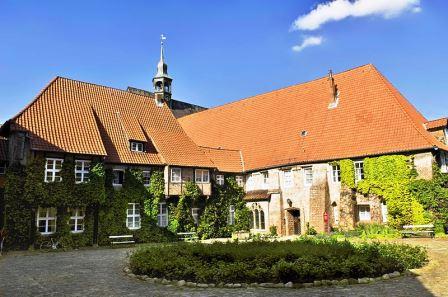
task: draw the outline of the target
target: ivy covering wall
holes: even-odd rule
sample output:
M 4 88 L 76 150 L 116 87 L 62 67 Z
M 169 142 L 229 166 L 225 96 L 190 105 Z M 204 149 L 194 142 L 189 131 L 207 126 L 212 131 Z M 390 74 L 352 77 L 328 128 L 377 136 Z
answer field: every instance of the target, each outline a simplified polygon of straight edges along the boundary
M 435 220 L 442 224 L 448 223 L 448 180 L 447 174 L 441 174 L 437 166 L 434 166 L 435 177 L 431 180 L 425 180 L 417 179 L 417 175 L 413 165 L 412 157 L 401 155 L 388 155 L 377 157 L 364 159 L 364 179 L 356 183 L 355 182 L 354 162 L 348 159 L 339 161 L 341 172 L 341 183 L 346 186 L 356 191 L 365 195 L 374 195 L 381 198 L 386 202 L 388 209 L 388 224 L 397 228 L 407 224 L 424 224 Z
M 155 198 L 151 193 L 151 188 L 146 188 L 143 184 L 143 176 L 140 170 L 131 169 L 125 171 L 123 184 L 122 188 L 114 189 L 112 184 L 113 178 L 112 170 L 106 170 L 106 187 L 107 197 L 106 202 L 100 210 L 99 217 L 99 245 L 106 245 L 110 244 L 109 236 L 133 234 L 136 243 L 147 242 L 161 242 L 172 241 L 176 239 L 175 235 L 167 230 L 156 226 L 156 222 L 158 207 L 158 202 L 160 199 L 160 192 Z M 129 203 L 137 203 L 139 208 L 141 228 L 134 230 L 129 230 L 126 225 L 126 216 Z M 156 172 L 151 180 L 156 185 L 160 185 L 160 174 Z M 162 187 L 161 193 L 164 192 Z

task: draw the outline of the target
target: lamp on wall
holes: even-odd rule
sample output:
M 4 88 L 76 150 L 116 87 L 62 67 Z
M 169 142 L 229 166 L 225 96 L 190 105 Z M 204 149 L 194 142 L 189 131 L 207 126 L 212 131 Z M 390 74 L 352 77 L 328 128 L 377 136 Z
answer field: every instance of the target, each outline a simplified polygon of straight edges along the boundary
M 290 207 L 292 206 L 292 202 L 291 199 L 290 200 L 288 197 L 287 202 Z

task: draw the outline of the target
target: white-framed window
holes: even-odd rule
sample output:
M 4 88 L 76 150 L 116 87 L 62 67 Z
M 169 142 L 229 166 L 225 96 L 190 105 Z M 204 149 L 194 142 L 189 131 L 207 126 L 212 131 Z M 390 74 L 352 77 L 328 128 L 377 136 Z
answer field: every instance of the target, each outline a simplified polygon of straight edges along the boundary
M 292 170 L 287 170 L 283 172 L 284 182 L 284 186 L 285 188 L 289 188 L 293 186 L 294 184 L 293 178 L 293 174 Z
M 355 173 L 355 181 L 357 182 L 364 179 L 364 165 L 363 161 L 356 161 L 355 163 L 354 161 Z
M 166 203 L 165 202 L 161 202 L 160 204 L 159 202 L 159 210 L 157 218 L 157 225 L 160 227 L 167 227 L 168 225 L 168 208 Z
M 6 162 L 1 162 L 0 160 L 0 175 L 4 175 L 6 172 Z
M 234 205 L 230 205 L 229 208 L 229 214 L 228 221 L 228 225 L 234 225 L 235 223 L 235 207 Z
M 236 183 L 239 185 L 237 186 L 244 187 L 244 180 L 243 176 L 236 176 Z
M 142 171 L 143 183 L 145 187 L 146 187 L 150 186 L 151 178 L 150 171 Z
M 369 205 L 358 205 L 358 212 L 359 220 L 365 222 L 367 222 L 371 220 L 370 207 Z
M 39 232 L 43 235 L 47 235 L 52 234 L 56 232 L 56 216 L 57 212 L 56 208 L 43 208 L 39 207 L 37 213 L 36 225 L 38 229 Z
M 441 164 L 441 172 L 444 173 L 448 173 L 448 153 L 446 152 L 442 152 L 441 150 L 440 154 Z
M 62 169 L 63 159 L 52 158 L 48 158 L 46 159 L 45 172 L 45 182 L 58 182 L 62 181 L 61 171 Z
M 203 169 L 195 169 L 195 182 L 198 183 L 208 183 L 210 182 L 209 175 L 209 170 Z
M 181 172 L 182 172 L 181 168 L 171 168 L 171 182 L 174 183 L 180 183 L 182 180 Z
M 124 170 L 120 169 L 114 169 L 113 172 L 114 179 L 113 180 L 113 185 L 115 186 L 119 186 L 123 185 L 124 179 Z
M 385 201 L 382 201 L 381 204 L 382 221 L 383 223 L 387 223 L 388 221 L 388 210 L 387 205 Z
M 339 183 L 341 180 L 341 173 L 340 166 L 338 165 L 332 165 L 332 181 L 335 183 Z
M 224 175 L 216 175 L 216 183 L 219 185 L 224 185 L 225 182 Z
M 313 171 L 312 166 L 307 166 L 309 167 L 304 167 L 303 170 L 304 178 L 304 182 L 305 186 L 311 186 L 313 182 Z
M 265 171 L 261 173 L 263 178 L 263 185 L 266 186 L 268 185 L 269 181 L 269 172 L 267 171 Z
M 141 142 L 137 142 L 131 141 L 130 143 L 130 147 L 131 151 L 138 152 L 144 152 L 144 144 Z
M 197 227 L 199 224 L 199 214 L 200 208 L 192 208 L 191 211 L 194 222 Z
M 127 214 L 126 227 L 131 230 L 141 229 L 140 214 L 140 205 L 137 203 L 128 203 Z
M 80 233 L 84 232 L 84 226 L 85 210 L 81 208 L 71 208 L 70 210 L 69 208 L 70 218 L 69 222 L 70 228 L 72 233 Z
M 77 184 L 90 181 L 89 180 L 89 176 L 90 172 L 91 161 L 85 160 L 76 160 L 75 163 L 75 181 Z

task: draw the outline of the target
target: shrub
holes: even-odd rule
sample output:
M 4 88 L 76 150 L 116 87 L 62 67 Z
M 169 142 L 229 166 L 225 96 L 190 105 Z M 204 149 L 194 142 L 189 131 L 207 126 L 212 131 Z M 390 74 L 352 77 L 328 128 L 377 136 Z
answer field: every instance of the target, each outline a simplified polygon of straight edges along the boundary
M 318 239 L 305 238 L 292 242 L 265 242 L 261 241 L 245 243 L 220 243 L 206 244 L 196 243 L 192 244 L 183 243 L 145 247 L 138 250 L 130 256 L 130 266 L 133 273 L 176 280 L 182 279 L 187 281 L 216 283 L 225 282 L 229 283 L 244 282 L 306 282 L 323 279 L 333 279 L 367 277 L 375 277 L 390 272 L 421 267 L 426 263 L 427 259 L 426 251 L 422 248 L 405 245 L 373 243 L 364 243 L 355 245 L 347 241 L 338 241 L 330 239 Z

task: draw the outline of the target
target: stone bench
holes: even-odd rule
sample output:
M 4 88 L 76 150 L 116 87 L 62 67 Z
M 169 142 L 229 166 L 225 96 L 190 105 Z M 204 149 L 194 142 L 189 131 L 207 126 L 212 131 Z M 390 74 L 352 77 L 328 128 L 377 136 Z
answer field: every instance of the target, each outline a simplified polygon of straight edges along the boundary
M 121 244 L 134 244 L 135 242 L 133 235 L 119 235 L 115 236 L 109 236 L 109 239 L 112 240 L 111 243 L 112 245 Z

